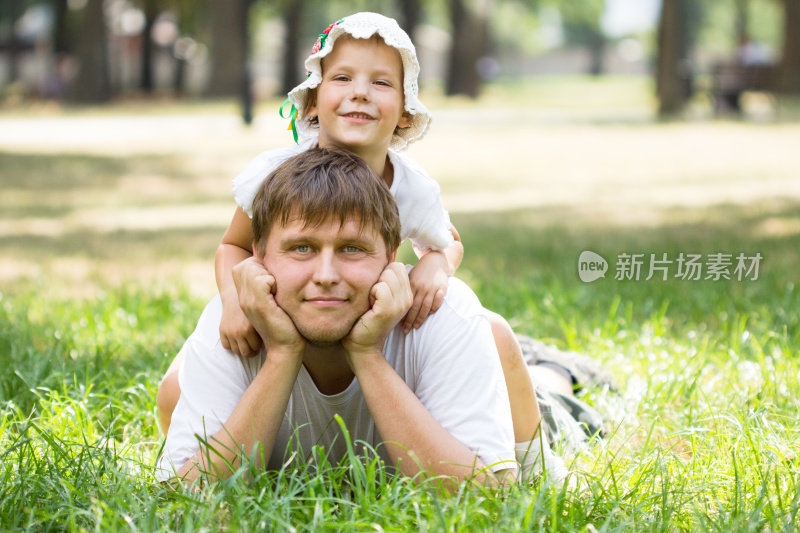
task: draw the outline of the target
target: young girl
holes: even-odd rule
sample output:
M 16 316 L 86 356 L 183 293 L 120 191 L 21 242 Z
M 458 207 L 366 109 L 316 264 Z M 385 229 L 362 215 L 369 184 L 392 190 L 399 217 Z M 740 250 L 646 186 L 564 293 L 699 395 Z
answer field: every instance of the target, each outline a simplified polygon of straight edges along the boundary
M 261 340 L 241 310 L 231 272 L 234 266 L 251 255 L 252 235 L 250 218 L 254 195 L 267 175 L 286 159 L 313 146 L 344 148 L 356 154 L 369 164 L 384 181 L 397 201 L 402 227 L 402 239 L 410 238 L 420 259 L 409 274 L 415 301 L 402 323 L 405 331 L 419 327 L 428 315 L 438 309 L 444 297 L 448 278 L 459 266 L 464 251 L 458 235 L 441 203 L 438 185 L 411 161 L 397 153 L 426 134 L 432 116 L 418 98 L 419 63 L 411 40 L 394 20 L 375 13 L 357 13 L 334 23 L 321 34 L 305 63 L 308 78 L 289 93 L 292 110 L 291 126 L 299 143 L 291 148 L 267 151 L 257 156 L 234 181 L 233 190 L 238 207 L 218 249 L 215 262 L 217 281 L 223 305 L 220 335 L 223 346 L 240 356 L 254 356 L 262 347 Z M 510 397 L 515 436 L 521 461 L 528 471 L 543 460 L 537 458 L 542 448 L 546 467 L 563 471 L 563 466 L 539 440 L 538 427 L 540 420 L 535 394 L 519 344 L 506 321 L 494 313 L 489 314 Z M 161 383 L 158 396 L 159 417 L 165 434 L 180 393 L 177 376 L 180 361 L 176 357 Z

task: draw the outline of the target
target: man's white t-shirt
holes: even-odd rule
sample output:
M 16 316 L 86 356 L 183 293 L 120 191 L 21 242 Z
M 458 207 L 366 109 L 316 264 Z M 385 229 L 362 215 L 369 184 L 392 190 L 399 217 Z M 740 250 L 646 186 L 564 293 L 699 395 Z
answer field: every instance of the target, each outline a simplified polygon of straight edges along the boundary
M 384 346 L 384 356 L 439 424 L 480 458 L 493 471 L 515 467 L 513 430 L 506 386 L 490 327 L 477 297 L 463 282 L 451 277 L 448 290 L 440 310 L 428 317 L 422 326 L 406 335 L 399 326 L 391 331 Z M 237 356 L 222 347 L 218 331 L 222 309 L 219 297 L 215 297 L 206 307 L 195 330 L 182 349 L 185 356 L 179 375 L 181 395 L 173 415 L 164 450 L 156 474 L 160 481 L 168 479 L 199 450 L 198 438 L 209 440 L 226 421 L 265 360 L 265 353 L 249 358 Z M 353 442 L 364 441 L 378 451 L 388 464 L 388 458 L 356 377 L 342 393 L 327 396 L 318 391 L 305 367 L 301 367 L 289 400 L 285 416 L 268 463 L 270 469 L 279 469 L 291 453 L 297 452 L 300 460 L 308 458 L 315 444 L 323 446 L 331 463 L 335 464 L 346 455 L 346 443 L 333 416 L 338 414 L 343 420 Z
M 390 190 L 397 204 L 401 225 L 401 240 L 410 239 L 414 246 L 421 250 L 444 250 L 454 243 L 454 239 L 450 231 L 451 223 L 447 212 L 441 202 L 439 185 L 410 159 L 389 149 L 388 156 L 394 170 L 393 181 Z M 318 138 L 314 136 L 304 140 L 300 144 L 285 148 L 265 151 L 256 156 L 233 181 L 233 193 L 237 204 L 252 218 L 252 204 L 257 193 L 266 177 L 287 159 L 316 146 Z

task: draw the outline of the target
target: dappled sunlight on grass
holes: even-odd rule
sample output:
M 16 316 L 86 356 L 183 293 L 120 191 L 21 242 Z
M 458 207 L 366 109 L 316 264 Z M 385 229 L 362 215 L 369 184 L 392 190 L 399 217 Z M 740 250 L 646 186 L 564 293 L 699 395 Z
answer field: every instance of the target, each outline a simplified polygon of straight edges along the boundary
M 300 523 L 316 529 L 457 530 L 792 530 L 800 508 L 799 366 L 800 340 L 800 188 L 796 123 L 753 124 L 743 120 L 656 125 L 648 116 L 646 87 L 612 79 L 588 88 L 581 80 L 542 80 L 519 95 L 514 87 L 493 87 L 479 103 L 429 100 L 442 110 L 427 138 L 410 152 L 442 186 L 444 199 L 466 247 L 459 276 L 474 288 L 485 306 L 507 317 L 516 331 L 598 359 L 613 373 L 619 391 L 585 389 L 581 396 L 606 416 L 610 436 L 569 457 L 576 486 L 559 490 L 515 486 L 500 493 L 465 486 L 446 498 L 427 483 L 394 478 L 377 464 L 255 474 L 249 481 L 243 469 L 233 480 L 193 492 L 153 486 L 151 466 L 160 445 L 153 406 L 158 379 L 194 326 L 206 299 L 214 293 L 213 254 L 233 211 L 229 180 L 261 149 L 289 145 L 285 123 L 265 114 L 250 132 L 238 127 L 217 107 L 178 107 L 150 124 L 133 107 L 122 108 L 124 136 L 91 142 L 99 133 L 68 135 L 73 125 L 114 124 L 113 113 L 67 113 L 71 121 L 35 142 L 36 125 L 28 129 L 31 145 L 0 137 L 0 480 L 0 517 L 12 517 L 9 527 L 95 529 L 284 529 Z M 615 260 L 622 253 L 660 254 L 762 254 L 758 279 L 681 280 L 677 276 L 616 280 Z M 609 261 L 605 277 L 587 284 L 578 277 L 578 256 L 589 249 Z M 152 127 L 166 116 L 176 119 L 164 132 Z M 171 138 L 186 124 L 199 128 L 182 138 Z M 180 109 L 211 118 L 185 121 Z M 405 244 L 400 257 L 411 263 L 412 252 Z M 607 111 L 590 107 L 605 101 L 613 103 Z M 522 106 L 532 94 L 538 103 Z

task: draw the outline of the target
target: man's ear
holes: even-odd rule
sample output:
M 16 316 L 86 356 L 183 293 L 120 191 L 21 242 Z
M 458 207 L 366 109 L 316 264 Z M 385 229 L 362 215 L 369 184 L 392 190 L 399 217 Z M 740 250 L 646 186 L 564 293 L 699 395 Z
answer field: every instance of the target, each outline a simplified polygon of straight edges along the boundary
M 388 252 L 388 256 L 389 262 L 394 262 L 396 258 L 398 249 L 394 249 L 393 251 Z
M 259 248 L 256 243 L 257 242 L 253 242 L 251 246 L 252 250 L 252 255 L 261 263 L 263 263 L 263 255 L 259 252 Z

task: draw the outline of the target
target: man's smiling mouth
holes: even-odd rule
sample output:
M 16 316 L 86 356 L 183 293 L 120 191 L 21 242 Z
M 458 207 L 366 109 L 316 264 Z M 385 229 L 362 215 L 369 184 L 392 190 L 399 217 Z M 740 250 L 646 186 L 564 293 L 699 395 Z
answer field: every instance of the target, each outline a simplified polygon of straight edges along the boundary
M 322 306 L 323 307 L 340 305 L 346 303 L 348 299 L 339 297 L 327 296 L 318 296 L 314 297 L 306 298 L 305 301 L 314 305 Z

